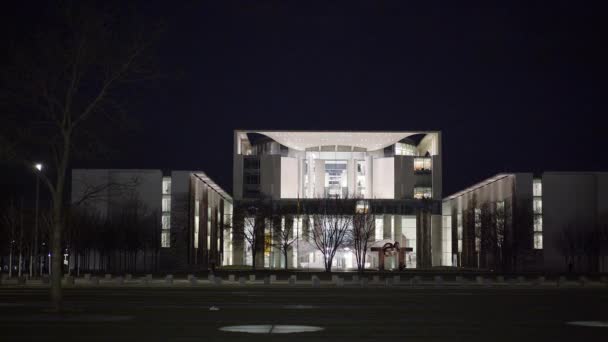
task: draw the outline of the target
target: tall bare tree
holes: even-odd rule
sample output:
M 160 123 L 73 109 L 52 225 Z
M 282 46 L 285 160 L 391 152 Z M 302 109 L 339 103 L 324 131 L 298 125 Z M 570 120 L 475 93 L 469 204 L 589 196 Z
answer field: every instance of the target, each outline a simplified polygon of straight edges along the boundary
M 248 202 L 243 206 L 235 209 L 234 218 L 235 222 L 235 226 L 233 230 L 233 236 L 236 241 L 244 242 L 246 244 L 245 248 L 250 248 L 252 259 L 252 268 L 256 269 L 259 265 L 258 261 L 260 253 L 264 253 L 265 241 L 265 233 L 267 226 L 267 222 L 271 217 L 268 203 L 262 199 L 259 199 Z
M 358 272 L 364 271 L 367 251 L 374 239 L 375 231 L 375 219 L 368 201 L 363 201 L 363 207 L 356 207 L 352 220 L 352 229 L 350 238 L 356 260 Z
M 13 274 L 14 254 L 17 248 L 17 243 L 19 232 L 20 226 L 20 215 L 19 210 L 15 204 L 11 201 L 8 206 L 4 208 L 0 216 L 0 224 L 3 228 L 6 239 L 4 240 L 8 242 L 9 260 L 9 277 L 12 277 Z
M 272 228 L 273 234 L 273 246 L 280 250 L 284 260 L 284 269 L 287 270 L 289 266 L 288 263 L 288 255 L 290 250 L 292 250 L 292 246 L 296 243 L 297 239 L 294 223 L 294 217 L 285 217 L 285 220 L 283 221 L 284 216 L 282 216 L 280 211 L 274 213 L 272 220 L 273 224 Z
M 348 231 L 352 223 L 353 217 L 352 212 L 353 208 L 353 204 L 351 200 L 338 198 L 323 198 L 318 201 L 316 205 L 310 205 L 305 208 L 309 217 L 313 218 L 313 225 L 309 231 L 311 241 L 323 256 L 324 266 L 326 272 L 331 272 L 335 255 L 340 247 L 342 247 Z
M 51 296 L 53 309 L 60 311 L 62 294 L 61 287 L 63 257 L 62 248 L 62 235 L 65 219 L 66 182 L 71 161 L 76 156 L 102 152 L 101 126 L 123 122 L 126 113 L 122 105 L 123 100 L 117 90 L 131 82 L 149 79 L 152 75 L 147 52 L 157 29 L 138 29 L 132 16 L 123 17 L 103 8 L 79 2 L 67 2 L 63 5 L 54 7 L 56 13 L 49 13 L 49 22 L 20 45 L 16 43 L 6 51 L 15 51 L 8 66 L 2 68 L 3 74 L 0 95 L 4 123 L 0 123 L 0 140 L 9 142 L 2 149 L 2 159 L 12 158 L 31 168 L 34 160 L 45 160 L 46 172 L 39 174 L 51 195 L 52 211 L 51 251 L 52 257 Z

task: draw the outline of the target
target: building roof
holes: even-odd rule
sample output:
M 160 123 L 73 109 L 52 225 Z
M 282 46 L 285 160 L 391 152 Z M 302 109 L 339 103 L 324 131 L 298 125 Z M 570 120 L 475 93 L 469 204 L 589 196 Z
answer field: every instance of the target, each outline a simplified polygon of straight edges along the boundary
M 388 131 L 384 132 L 374 131 L 355 131 L 351 132 L 345 131 L 284 131 L 262 130 L 249 130 L 245 132 L 263 134 L 283 145 L 298 150 L 303 150 L 314 147 L 326 145 L 333 145 L 354 146 L 364 148 L 371 151 L 380 149 L 394 144 L 398 142 L 402 139 L 414 135 L 424 133 L 439 133 L 436 131 L 411 131 L 407 132 L 401 131 Z
M 497 174 L 493 176 L 475 184 L 449 196 L 445 198 L 444 197 L 444 201 L 454 199 L 463 195 L 466 193 L 476 190 L 489 184 L 497 181 L 506 177 L 508 177 L 513 175 L 515 174 L 509 173 L 500 173 L 502 174 Z
M 232 202 L 232 197 L 226 192 L 224 190 L 202 171 L 192 171 L 193 175 L 205 183 L 227 201 Z

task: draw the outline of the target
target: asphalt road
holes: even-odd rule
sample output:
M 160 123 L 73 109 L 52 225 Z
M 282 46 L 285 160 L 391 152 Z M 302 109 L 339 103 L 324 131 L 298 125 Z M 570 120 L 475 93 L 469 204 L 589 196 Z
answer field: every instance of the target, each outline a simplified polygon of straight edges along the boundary
M 46 312 L 48 293 L 45 288 L 0 287 L 0 342 L 24 341 L 261 341 L 283 340 L 314 341 L 472 341 L 608 341 L 608 328 L 571 326 L 565 323 L 572 321 L 608 321 L 608 288 L 422 288 L 323 288 L 272 286 L 236 286 L 184 288 L 120 288 L 104 287 L 73 288 L 64 290 L 67 313 L 58 315 Z M 253 325 L 302 325 L 323 327 L 323 331 L 292 334 L 251 334 L 219 331 L 220 326 Z M 220 310 L 209 310 L 213 305 Z

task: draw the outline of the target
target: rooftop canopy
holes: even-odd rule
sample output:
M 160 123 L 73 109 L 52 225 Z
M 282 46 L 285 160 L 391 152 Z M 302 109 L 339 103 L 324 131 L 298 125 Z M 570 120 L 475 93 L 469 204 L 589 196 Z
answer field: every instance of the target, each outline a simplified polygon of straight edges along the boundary
M 364 132 L 360 131 L 354 132 L 350 132 L 342 131 L 338 132 L 334 131 L 249 131 L 249 132 L 262 134 L 267 136 L 277 142 L 292 149 L 301 150 L 318 146 L 333 145 L 352 146 L 364 148 L 370 151 L 381 149 L 394 144 L 407 137 L 418 134 L 431 133 L 437 132 Z

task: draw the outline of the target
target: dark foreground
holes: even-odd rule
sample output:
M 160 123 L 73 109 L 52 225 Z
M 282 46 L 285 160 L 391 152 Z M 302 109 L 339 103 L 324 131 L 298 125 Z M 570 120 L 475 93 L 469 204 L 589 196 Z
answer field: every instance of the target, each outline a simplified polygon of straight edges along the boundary
M 0 288 L 0 341 L 213 341 L 267 341 L 271 340 L 326 341 L 520 341 L 608 341 L 608 328 L 571 326 L 565 323 L 571 321 L 608 321 L 608 289 L 572 288 L 561 289 L 465 288 L 307 288 L 235 286 L 231 287 L 173 288 L 75 288 L 65 290 L 65 301 L 68 313 L 58 317 L 45 311 L 47 290 L 42 288 Z M 250 334 L 218 331 L 219 327 L 240 324 L 290 324 L 320 326 L 324 331 L 283 335 L 273 334 Z M 210 306 L 216 306 L 220 310 L 210 311 Z

